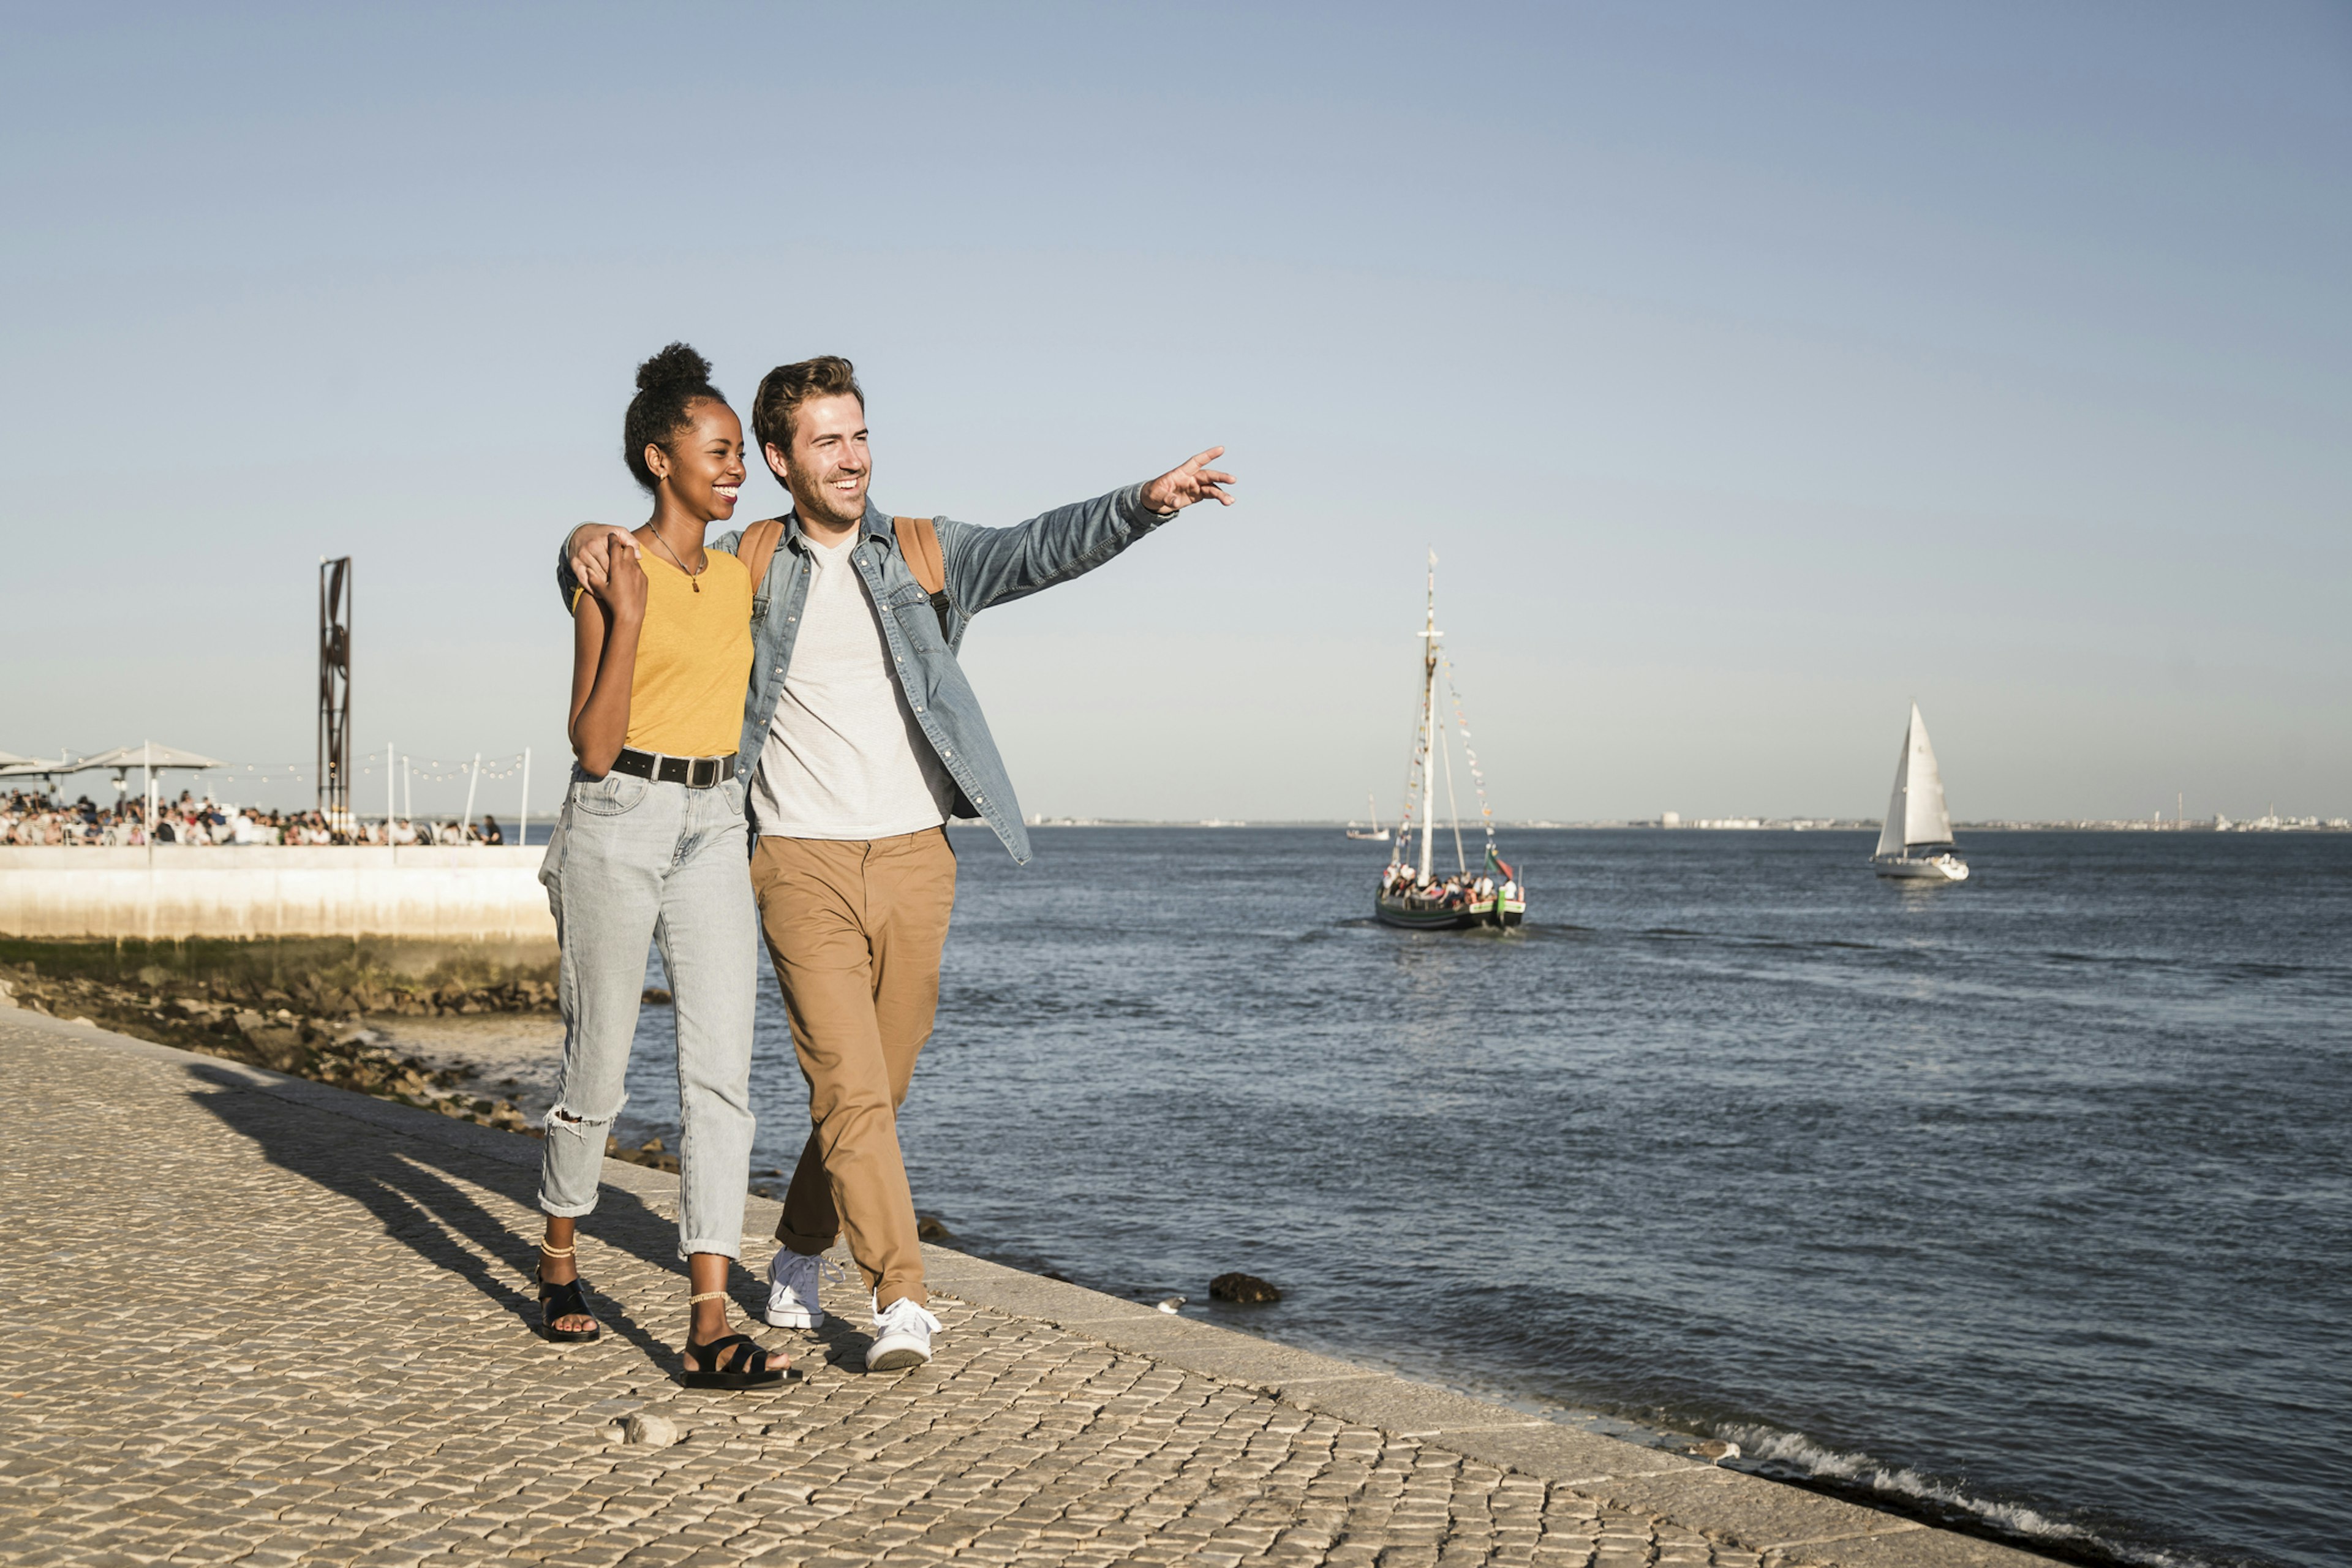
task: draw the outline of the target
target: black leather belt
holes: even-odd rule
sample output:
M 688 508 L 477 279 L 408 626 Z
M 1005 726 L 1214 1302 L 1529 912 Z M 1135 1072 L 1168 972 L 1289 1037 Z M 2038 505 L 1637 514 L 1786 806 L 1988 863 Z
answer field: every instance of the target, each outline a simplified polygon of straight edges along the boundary
M 717 757 L 689 758 L 648 752 L 624 747 L 614 761 L 611 770 L 660 782 L 677 783 L 695 789 L 711 788 L 733 776 L 736 758 L 733 754 Z

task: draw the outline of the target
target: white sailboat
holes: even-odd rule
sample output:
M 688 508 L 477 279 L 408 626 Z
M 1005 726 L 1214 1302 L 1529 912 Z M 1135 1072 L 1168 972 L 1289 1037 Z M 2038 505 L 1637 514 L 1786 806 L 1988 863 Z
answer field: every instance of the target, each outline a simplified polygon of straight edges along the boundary
M 1499 858 L 1484 781 L 1457 693 L 1453 690 L 1450 662 L 1441 651 L 1442 635 L 1434 626 L 1434 556 L 1429 555 L 1428 603 L 1423 631 L 1422 703 L 1405 804 L 1396 829 L 1395 846 L 1376 889 L 1375 914 L 1382 923 L 1412 929 L 1516 928 L 1523 923 L 1527 892 L 1515 868 Z M 1450 745 L 1438 696 L 1442 672 L 1477 798 L 1486 837 L 1484 863 L 1478 872 L 1470 869 L 1463 846 L 1459 813 L 1454 798 Z M 1435 789 L 1443 767 L 1458 872 L 1440 881 L 1436 874 Z M 1419 833 L 1417 865 L 1412 835 Z
M 1360 829 L 1352 823 L 1348 826 L 1346 836 L 1350 839 L 1389 843 L 1391 837 L 1390 831 L 1380 826 L 1375 795 L 1368 792 L 1369 829 Z
M 1887 816 L 1873 858 L 1874 868 L 1880 877 L 1942 881 L 1966 881 L 1970 870 L 1958 856 L 1937 763 L 1919 710 L 1914 702 L 1894 782 Z

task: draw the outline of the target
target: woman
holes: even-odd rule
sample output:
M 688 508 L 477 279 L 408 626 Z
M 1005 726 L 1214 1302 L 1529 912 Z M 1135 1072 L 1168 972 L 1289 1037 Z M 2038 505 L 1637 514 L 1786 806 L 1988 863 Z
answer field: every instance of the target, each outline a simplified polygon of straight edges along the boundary
M 751 657 L 749 575 L 733 557 L 703 549 L 708 525 L 730 517 L 745 471 L 740 425 L 694 350 L 676 342 L 642 364 L 625 425 L 625 458 L 654 500 L 653 516 L 629 538 L 609 537 L 606 583 L 573 596 L 575 662 L 569 729 L 578 764 L 541 872 L 557 918 L 565 1050 L 559 1100 L 547 1117 L 540 1206 L 547 1213 L 539 1290 L 549 1338 L 577 1342 L 599 1337 L 575 1268 L 575 1219 L 593 1210 L 606 1136 L 625 1100 L 625 1068 L 637 1021 L 648 941 L 658 942 L 673 992 L 682 1121 L 680 1250 L 688 1262 L 690 1325 L 682 1360 L 688 1386 L 745 1389 L 781 1382 L 783 1367 L 727 1322 L 725 1285 L 740 1245 L 752 1131 L 748 1089 L 758 930 L 749 876 L 741 782 L 731 775 Z

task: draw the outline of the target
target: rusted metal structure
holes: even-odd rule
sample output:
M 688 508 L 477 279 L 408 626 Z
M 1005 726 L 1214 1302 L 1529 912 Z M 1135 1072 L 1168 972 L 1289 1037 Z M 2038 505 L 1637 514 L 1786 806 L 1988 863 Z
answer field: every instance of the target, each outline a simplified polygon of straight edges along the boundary
M 346 833 L 351 828 L 351 700 L 350 679 L 352 585 L 352 557 L 320 561 L 320 573 L 319 712 L 317 741 L 317 806 L 334 830 Z

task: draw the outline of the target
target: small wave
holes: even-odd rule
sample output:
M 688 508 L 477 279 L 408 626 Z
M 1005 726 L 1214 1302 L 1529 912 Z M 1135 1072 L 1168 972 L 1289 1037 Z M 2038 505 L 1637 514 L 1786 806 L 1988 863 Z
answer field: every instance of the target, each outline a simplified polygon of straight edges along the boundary
M 1781 1470 L 1811 1482 L 1830 1483 L 1849 1493 L 1865 1491 L 1906 1500 L 1912 1510 L 1941 1516 L 1945 1521 L 1976 1521 L 1990 1531 L 2015 1539 L 2067 1543 L 2084 1554 L 2144 1568 L 2200 1568 L 2200 1560 L 2161 1551 L 2126 1546 L 2025 1505 L 1976 1497 L 1950 1484 L 1863 1453 L 1838 1451 L 1815 1444 L 1800 1434 L 1754 1425 L 1723 1425 L 1716 1434 L 1739 1443 L 1744 1458 L 1741 1467 Z

